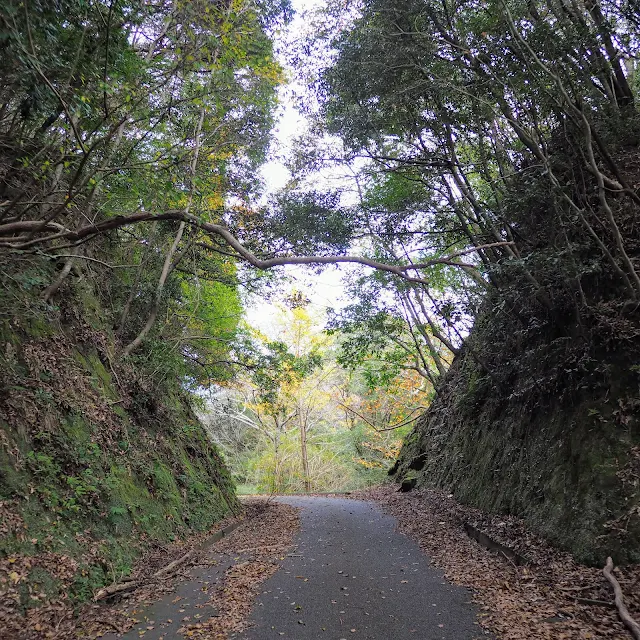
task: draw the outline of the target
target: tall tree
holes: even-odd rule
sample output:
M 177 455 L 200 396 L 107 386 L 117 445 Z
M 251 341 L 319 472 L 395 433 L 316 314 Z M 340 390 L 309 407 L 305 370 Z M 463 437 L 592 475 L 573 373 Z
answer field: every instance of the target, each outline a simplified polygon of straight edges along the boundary
M 276 102 L 275 89 L 284 77 L 274 58 L 271 33 L 289 18 L 287 2 L 84 3 L 70 0 L 55 4 L 8 2 L 1 12 L 0 34 L 5 52 L 0 70 L 0 134 L 2 138 L 0 200 L 1 251 L 43 255 L 54 267 L 41 295 L 46 302 L 57 304 L 68 281 L 84 274 L 102 280 L 105 301 L 113 310 L 113 322 L 122 341 L 122 356 L 147 357 L 161 351 L 154 342 L 169 340 L 171 346 L 164 356 L 182 360 L 186 377 L 202 380 L 211 374 L 224 377 L 225 363 L 233 362 L 234 332 L 241 312 L 238 288 L 243 281 L 227 251 L 201 234 L 187 220 L 234 224 L 246 217 L 247 206 L 259 186 L 254 171 L 264 157 Z M 132 215 L 145 217 L 171 210 L 181 219 L 143 223 L 121 230 L 120 220 Z M 116 229 L 107 239 L 96 234 L 101 224 Z

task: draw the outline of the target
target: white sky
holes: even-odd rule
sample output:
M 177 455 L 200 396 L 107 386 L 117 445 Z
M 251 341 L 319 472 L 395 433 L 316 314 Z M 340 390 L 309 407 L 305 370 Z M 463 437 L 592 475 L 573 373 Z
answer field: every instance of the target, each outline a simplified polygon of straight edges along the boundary
M 295 73 L 284 56 L 280 55 L 279 60 L 292 80 L 292 84 L 281 87 L 279 91 L 279 97 L 280 107 L 277 116 L 277 123 L 273 131 L 272 155 L 285 156 L 290 150 L 294 138 L 305 130 L 305 120 L 295 107 L 292 98 L 292 90 L 296 90 L 294 79 Z M 295 14 L 285 33 L 276 38 L 276 48 L 286 48 L 287 41 L 295 38 L 297 34 L 304 35 L 308 29 L 304 17 L 304 11 L 321 8 L 324 4 L 323 0 L 292 0 L 292 4 Z M 261 174 L 265 181 L 268 191 L 276 191 L 284 187 L 291 176 L 281 161 L 273 160 L 264 164 L 261 169 Z
M 330 307 L 339 308 L 349 302 L 341 299 L 344 292 L 340 274 L 350 267 L 327 266 L 320 275 L 302 267 L 289 266 L 284 268 L 286 274 L 291 280 L 288 290 L 299 290 L 311 299 L 310 310 L 320 313 Z M 292 91 L 296 85 L 283 86 L 279 92 L 280 106 L 274 131 L 271 152 L 272 156 L 283 157 L 290 152 L 293 140 L 305 130 L 305 119 L 297 110 L 292 99 Z M 273 330 L 273 321 L 277 313 L 276 307 L 263 300 L 258 299 L 247 309 L 246 318 L 249 323 L 270 334 Z M 286 185 L 291 176 L 282 162 L 276 159 L 272 159 L 261 167 L 260 171 L 267 188 L 267 194 L 277 191 Z M 306 26 L 302 11 L 317 8 L 324 4 L 322 0 L 292 0 L 296 15 L 282 39 L 291 38 L 291 34 L 304 33 Z M 287 70 L 288 67 L 286 59 L 281 57 L 280 61 Z

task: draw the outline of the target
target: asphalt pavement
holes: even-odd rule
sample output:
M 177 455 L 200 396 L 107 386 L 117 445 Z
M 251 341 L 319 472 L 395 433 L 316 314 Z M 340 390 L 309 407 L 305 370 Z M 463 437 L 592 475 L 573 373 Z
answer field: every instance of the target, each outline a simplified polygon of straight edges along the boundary
M 395 518 L 383 514 L 374 503 L 347 499 L 316 497 L 287 497 L 280 501 L 301 508 L 301 529 L 294 548 L 285 559 L 282 568 L 264 583 L 251 617 L 254 627 L 233 637 L 246 640 L 468 640 L 487 637 L 476 623 L 476 610 L 468 590 L 449 584 L 439 570 L 431 566 L 428 558 L 413 541 L 397 531 Z

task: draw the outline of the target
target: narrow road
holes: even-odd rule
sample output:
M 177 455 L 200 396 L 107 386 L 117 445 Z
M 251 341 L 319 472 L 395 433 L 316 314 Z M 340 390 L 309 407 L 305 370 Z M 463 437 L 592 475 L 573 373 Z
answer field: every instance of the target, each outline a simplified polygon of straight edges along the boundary
M 289 497 L 280 500 L 301 509 L 302 528 L 297 540 L 297 546 L 287 557 L 281 570 L 264 583 L 252 615 L 254 627 L 234 637 L 249 640 L 419 640 L 470 640 L 487 637 L 475 623 L 476 609 L 471 603 L 471 592 L 447 583 L 441 572 L 430 566 L 428 559 L 414 542 L 396 531 L 396 519 L 383 514 L 373 503 L 345 499 L 308 497 Z

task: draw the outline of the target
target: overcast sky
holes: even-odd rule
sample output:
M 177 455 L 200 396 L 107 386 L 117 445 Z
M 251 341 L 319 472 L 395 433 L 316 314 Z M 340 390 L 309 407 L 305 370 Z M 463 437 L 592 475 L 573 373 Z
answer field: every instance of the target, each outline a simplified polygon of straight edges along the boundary
M 319 275 L 304 267 L 285 267 L 286 275 L 292 279 L 290 289 L 298 289 L 311 299 L 311 308 L 316 311 L 322 311 L 329 307 L 339 308 L 346 303 L 341 297 L 344 291 L 341 281 L 340 273 L 345 273 L 345 267 L 327 267 Z M 272 156 L 281 156 L 290 150 L 294 138 L 304 131 L 305 121 L 301 114 L 297 111 L 291 98 L 291 87 L 284 86 L 280 91 L 280 105 L 276 125 L 273 133 Z M 267 188 L 267 193 L 273 193 L 285 186 L 291 176 L 281 161 L 273 159 L 262 166 L 261 173 Z M 277 313 L 274 307 L 261 300 L 257 300 L 247 311 L 247 319 L 250 324 L 270 333 L 274 318 Z M 296 15 L 282 39 L 286 39 L 304 33 L 307 24 L 301 14 L 305 10 L 323 6 L 322 0 L 292 0 Z M 288 68 L 286 59 L 281 58 L 281 63 Z

